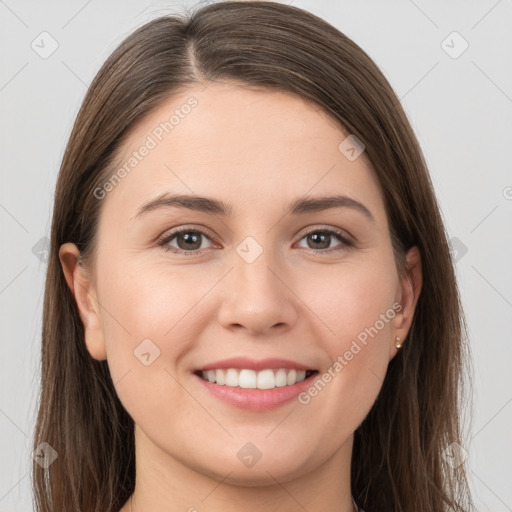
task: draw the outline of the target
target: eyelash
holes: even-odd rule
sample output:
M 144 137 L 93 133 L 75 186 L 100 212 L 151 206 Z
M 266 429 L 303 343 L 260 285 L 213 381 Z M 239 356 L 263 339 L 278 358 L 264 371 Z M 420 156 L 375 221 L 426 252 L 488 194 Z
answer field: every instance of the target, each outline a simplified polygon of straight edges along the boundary
M 306 249 L 316 254 L 323 255 L 341 250 L 347 250 L 355 248 L 355 244 L 346 237 L 343 231 L 331 228 L 327 229 L 313 228 L 304 233 L 300 240 L 313 233 L 318 233 L 332 235 L 339 241 L 342 242 L 342 246 L 338 249 L 334 248 L 324 249 Z M 209 239 L 211 239 L 210 235 L 201 229 L 197 228 L 183 228 L 170 233 L 158 241 L 157 245 L 161 247 L 166 251 L 169 251 L 175 254 L 194 255 L 201 253 L 202 249 L 191 251 L 186 251 L 172 247 L 167 244 L 179 234 L 189 232 L 198 233 Z

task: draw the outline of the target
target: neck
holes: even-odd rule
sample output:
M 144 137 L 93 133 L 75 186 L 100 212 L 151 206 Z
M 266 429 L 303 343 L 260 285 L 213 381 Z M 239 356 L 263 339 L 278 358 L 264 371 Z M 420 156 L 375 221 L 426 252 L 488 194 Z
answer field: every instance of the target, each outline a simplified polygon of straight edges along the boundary
M 277 512 L 295 512 L 299 509 L 306 510 L 321 510 L 325 512 L 353 512 L 358 510 L 353 501 L 350 488 L 350 466 L 353 436 L 349 437 L 336 453 L 321 464 L 307 472 L 303 467 L 296 470 L 294 474 L 279 475 L 273 470 L 272 461 L 267 461 L 267 466 L 263 467 L 263 457 L 259 462 L 261 471 L 259 480 L 242 480 L 236 473 L 240 466 L 228 468 L 223 475 L 209 474 L 196 463 L 194 469 L 161 450 L 150 441 L 140 429 L 136 427 L 136 483 L 134 493 L 120 512 L 203 512 L 234 512 L 246 508 L 249 503 L 252 512 L 262 512 L 270 510 Z

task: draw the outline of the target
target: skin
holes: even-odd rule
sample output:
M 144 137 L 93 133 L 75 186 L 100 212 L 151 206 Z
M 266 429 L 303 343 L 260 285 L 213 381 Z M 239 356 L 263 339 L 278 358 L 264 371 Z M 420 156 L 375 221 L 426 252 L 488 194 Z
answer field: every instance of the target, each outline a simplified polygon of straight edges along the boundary
M 176 511 L 227 512 L 238 510 L 291 512 L 300 509 L 351 512 L 350 471 L 353 434 L 375 402 L 391 359 L 396 355 L 395 337 L 406 338 L 422 284 L 420 254 L 415 246 L 407 254 L 408 275 L 400 280 L 396 270 L 382 194 L 365 154 L 350 162 L 337 148 L 348 135 L 318 107 L 289 93 L 251 90 L 238 84 L 220 83 L 192 87 L 174 96 L 135 127 L 122 149 L 126 159 L 164 119 L 193 96 L 199 104 L 104 198 L 98 229 L 99 242 L 92 268 L 77 265 L 78 249 L 68 242 L 59 249 L 62 268 L 77 302 L 91 357 L 107 361 L 119 398 L 136 423 L 136 490 L 121 511 Z M 191 373 L 207 363 L 234 356 L 288 358 L 325 373 L 339 355 L 343 355 L 360 333 L 398 302 L 402 308 L 307 405 L 294 400 L 276 409 L 262 412 L 240 410 L 210 395 Z M 205 196 L 232 203 L 234 214 L 230 217 L 174 208 L 160 208 L 133 219 L 141 205 L 165 192 Z M 344 194 L 364 204 L 374 216 L 373 222 L 353 208 L 339 208 L 293 216 L 287 213 L 289 203 L 301 196 L 315 197 L 334 193 Z M 156 239 L 176 227 L 201 228 L 212 234 L 201 238 L 200 254 L 178 255 L 157 246 Z M 318 226 L 318 230 L 340 228 L 357 244 L 350 249 L 333 236 L 324 244 L 306 237 L 305 228 Z M 147 337 L 160 349 L 160 356 L 147 367 L 132 352 Z M 264 249 L 253 263 L 247 263 L 235 249 L 249 235 Z M 236 455 L 247 442 L 252 442 L 263 455 L 253 467 L 246 467 Z M 176 238 L 167 244 L 177 250 L 188 247 Z

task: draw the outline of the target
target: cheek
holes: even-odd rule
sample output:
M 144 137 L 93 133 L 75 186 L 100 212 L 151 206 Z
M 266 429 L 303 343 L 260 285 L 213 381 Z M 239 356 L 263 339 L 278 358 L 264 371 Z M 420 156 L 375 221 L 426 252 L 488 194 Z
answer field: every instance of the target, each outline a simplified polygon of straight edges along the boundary
M 322 348 L 328 355 L 332 363 L 327 370 L 324 381 L 332 382 L 332 388 L 337 390 L 332 396 L 341 397 L 347 408 L 355 411 L 360 410 L 366 399 L 369 406 L 376 397 L 386 374 L 389 357 L 390 338 L 393 319 L 396 314 L 394 307 L 397 279 L 393 265 L 381 259 L 370 265 L 340 267 L 336 272 L 331 271 L 325 281 L 329 287 L 310 294 L 308 299 L 312 309 L 321 318 L 323 327 L 317 332 L 317 339 L 322 340 Z
M 172 421 L 172 416 L 166 416 L 169 412 L 185 414 L 190 407 L 190 401 L 176 380 L 176 366 L 198 336 L 200 330 L 198 301 L 207 291 L 208 278 L 195 277 L 181 269 L 172 271 L 153 265 L 125 261 L 115 266 L 104 266 L 99 277 L 104 284 L 100 295 L 103 306 L 102 322 L 109 368 L 119 398 L 137 424 L 153 425 L 157 417 L 168 425 L 164 420 Z M 165 403 L 172 404 L 172 409 L 166 410 Z
M 379 320 L 393 305 L 396 292 L 397 278 L 393 265 L 382 259 L 366 264 L 349 263 L 331 267 L 317 273 L 314 278 L 304 282 L 301 292 L 305 298 L 305 303 L 316 313 L 325 326 L 323 339 L 327 341 L 332 349 L 343 349 L 348 340 L 355 339 L 361 333 L 378 322 L 379 331 L 389 332 L 390 323 L 386 321 L 384 327 Z
M 157 265 L 146 264 L 142 261 L 134 264 L 127 263 L 118 267 L 119 271 L 106 272 L 109 276 L 102 295 L 112 314 L 118 321 L 113 326 L 117 332 L 124 332 L 123 337 L 129 336 L 134 344 L 137 339 L 152 338 L 162 340 L 176 337 L 178 332 L 183 333 L 183 326 L 190 327 L 190 318 L 198 319 L 196 309 L 201 298 L 207 292 L 208 277 L 188 271 L 182 267 L 174 270 Z M 112 318 L 106 318 L 107 322 L 112 326 Z
M 123 379 L 123 385 L 118 390 L 120 398 L 130 404 L 142 404 L 148 401 L 141 393 L 157 389 L 165 390 L 169 395 L 179 394 L 179 386 L 171 375 L 181 379 L 186 365 L 182 364 L 184 358 L 201 338 L 201 334 L 214 316 L 214 308 L 208 301 L 208 293 L 217 280 L 210 269 L 194 270 L 190 267 L 164 264 L 140 258 L 136 261 L 126 260 L 122 263 L 118 262 L 115 266 L 105 263 L 99 276 L 99 282 L 105 283 L 100 293 L 105 313 L 102 317 L 108 363 L 114 383 Z M 138 382 L 136 390 L 128 382 Z

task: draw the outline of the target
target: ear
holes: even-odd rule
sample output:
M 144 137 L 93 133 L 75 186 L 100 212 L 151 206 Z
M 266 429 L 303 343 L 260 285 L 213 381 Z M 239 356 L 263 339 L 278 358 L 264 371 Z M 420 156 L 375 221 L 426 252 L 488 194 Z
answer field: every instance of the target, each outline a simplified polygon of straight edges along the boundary
M 398 350 L 395 345 L 396 338 L 399 337 L 403 343 L 409 331 L 413 318 L 419 296 L 421 292 L 423 279 L 422 272 L 421 256 L 418 248 L 414 246 L 406 253 L 406 264 L 407 270 L 400 282 L 397 291 L 396 302 L 401 304 L 401 308 L 394 317 L 390 347 L 390 360 L 395 356 Z
M 97 299 L 97 295 L 89 275 L 81 262 L 79 262 L 80 253 L 76 245 L 72 243 L 64 243 L 59 250 L 59 258 L 62 266 L 66 281 L 76 301 L 80 317 L 83 324 L 87 349 L 92 357 L 97 360 L 103 360 L 107 359 L 106 350 L 99 312 L 99 303 Z

